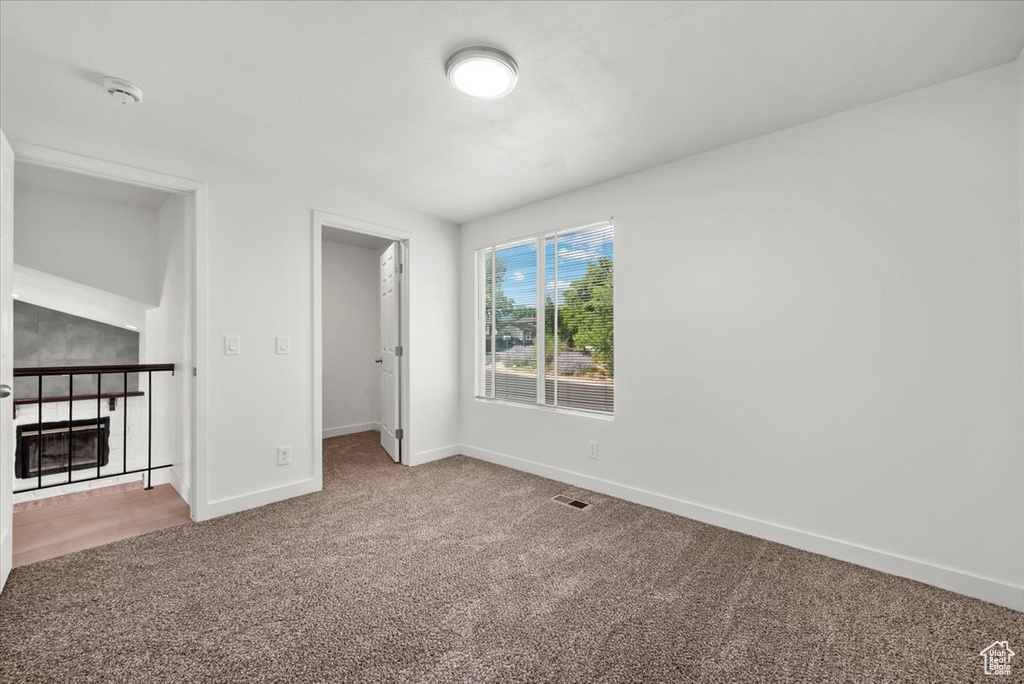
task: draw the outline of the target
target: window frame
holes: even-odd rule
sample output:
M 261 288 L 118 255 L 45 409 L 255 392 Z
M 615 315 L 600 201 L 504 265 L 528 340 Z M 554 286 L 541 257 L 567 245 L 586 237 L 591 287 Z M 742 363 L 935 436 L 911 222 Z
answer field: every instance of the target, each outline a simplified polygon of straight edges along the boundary
M 558 238 L 563 235 L 607 226 L 612 229 L 612 241 L 614 251 L 614 218 L 609 218 L 556 229 L 542 231 L 506 241 L 487 244 L 474 249 L 474 308 L 475 312 L 474 339 L 474 399 L 480 402 L 575 415 L 604 420 L 614 420 L 615 403 L 610 411 L 546 404 L 546 316 L 545 312 L 546 274 L 546 239 L 554 238 L 555 325 L 557 331 L 558 311 L 557 301 L 558 289 Z M 489 252 L 492 260 L 491 275 L 492 299 L 496 283 L 496 270 L 494 263 L 498 250 L 531 244 L 536 246 L 537 296 L 537 328 L 534 339 L 534 345 L 537 351 L 537 393 L 535 402 L 516 401 L 487 395 L 487 344 L 481 331 L 487 326 L 486 299 L 486 256 Z M 492 319 L 489 330 L 491 354 L 495 353 L 497 321 Z M 497 361 L 493 360 L 490 368 L 492 393 L 496 393 L 496 379 Z M 553 377 L 557 402 L 557 355 L 556 351 Z M 613 304 L 612 326 L 614 331 L 615 320 Z M 557 332 L 555 333 L 555 344 L 557 350 Z

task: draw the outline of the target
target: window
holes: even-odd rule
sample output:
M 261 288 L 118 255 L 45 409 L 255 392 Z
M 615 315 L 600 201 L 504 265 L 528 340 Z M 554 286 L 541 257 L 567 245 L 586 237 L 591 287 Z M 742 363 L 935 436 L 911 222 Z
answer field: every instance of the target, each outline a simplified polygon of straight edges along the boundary
M 478 333 L 477 338 L 477 397 L 611 414 L 614 406 L 613 245 L 613 224 L 609 221 L 541 235 L 482 249 L 477 252 Z

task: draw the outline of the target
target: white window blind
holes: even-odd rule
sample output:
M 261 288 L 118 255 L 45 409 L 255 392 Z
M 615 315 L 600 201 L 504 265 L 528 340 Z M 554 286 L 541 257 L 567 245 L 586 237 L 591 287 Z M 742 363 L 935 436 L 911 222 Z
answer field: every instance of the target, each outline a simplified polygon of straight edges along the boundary
M 478 328 L 477 397 L 605 413 L 614 412 L 614 332 L 613 299 L 614 227 L 610 221 L 545 234 L 479 250 L 477 254 L 478 308 Z

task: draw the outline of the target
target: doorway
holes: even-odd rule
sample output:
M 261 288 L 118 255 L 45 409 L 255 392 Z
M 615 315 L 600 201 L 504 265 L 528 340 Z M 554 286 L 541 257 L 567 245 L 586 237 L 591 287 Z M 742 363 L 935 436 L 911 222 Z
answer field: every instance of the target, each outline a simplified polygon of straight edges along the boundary
M 205 351 L 196 342 L 205 335 L 206 279 L 206 190 L 203 184 L 14 141 L 11 157 L 4 160 L 4 196 L 22 194 L 9 218 L 20 237 L 14 250 L 4 246 L 3 336 L 14 341 L 12 358 L 4 361 L 3 373 L 13 372 L 11 404 L 4 403 L 4 431 L 27 421 L 41 425 L 24 441 L 22 478 L 7 477 L 0 508 L 0 531 L 6 536 L 0 565 L 4 576 L 11 566 L 12 525 L 26 525 L 45 505 L 66 506 L 66 519 L 88 523 L 82 510 L 131 503 L 131 510 L 120 518 L 148 521 L 90 535 L 101 543 L 157 528 L 173 516 L 178 522 L 205 519 L 205 403 Z M 39 448 L 45 431 L 48 440 L 61 442 L 47 461 L 41 450 L 33 467 L 31 447 Z M 16 459 L 4 439 L 2 460 L 14 467 Z M 91 215 L 95 229 L 87 240 L 82 226 Z M 86 466 L 82 460 L 91 448 L 96 453 Z M 49 434 L 57 423 L 67 434 Z M 76 542 L 87 535 L 69 532 Z M 12 370 L 20 353 L 20 371 Z M 54 344 L 40 345 L 47 336 Z
M 350 218 L 314 212 L 312 233 L 314 312 L 313 332 L 314 438 L 318 480 L 322 487 L 322 439 L 369 430 L 379 430 L 381 447 L 394 462 L 408 465 L 410 449 L 408 386 L 409 382 L 408 343 L 409 336 L 408 283 L 410 236 L 403 231 Z

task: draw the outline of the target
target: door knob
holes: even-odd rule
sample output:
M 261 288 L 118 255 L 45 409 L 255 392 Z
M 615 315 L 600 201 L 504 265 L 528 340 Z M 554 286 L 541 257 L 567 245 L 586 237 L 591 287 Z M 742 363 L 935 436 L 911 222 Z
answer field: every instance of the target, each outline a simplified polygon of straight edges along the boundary
M 4 384 L 0 384 L 0 398 L 5 398 L 11 395 L 11 386 Z
M 382 362 L 382 358 L 379 357 L 375 359 L 375 363 L 377 364 L 381 364 Z

